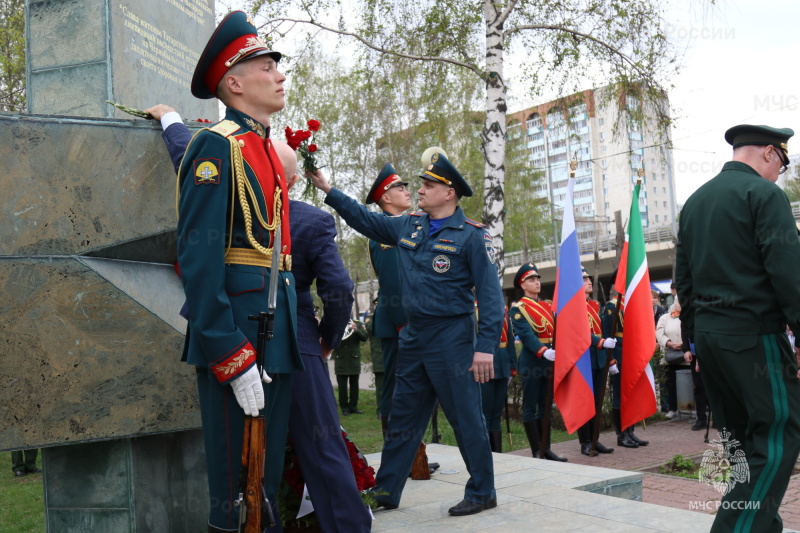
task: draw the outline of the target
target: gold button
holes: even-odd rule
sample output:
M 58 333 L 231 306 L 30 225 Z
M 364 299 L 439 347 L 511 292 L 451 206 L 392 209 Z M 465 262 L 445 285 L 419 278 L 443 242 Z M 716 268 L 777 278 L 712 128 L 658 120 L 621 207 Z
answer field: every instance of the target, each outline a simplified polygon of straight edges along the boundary
M 243 148 L 245 145 L 245 144 L 244 140 L 240 140 L 242 139 L 238 140 L 238 142 L 239 146 Z
M 286 285 L 289 286 L 290 286 L 290 279 L 286 278 L 285 281 Z

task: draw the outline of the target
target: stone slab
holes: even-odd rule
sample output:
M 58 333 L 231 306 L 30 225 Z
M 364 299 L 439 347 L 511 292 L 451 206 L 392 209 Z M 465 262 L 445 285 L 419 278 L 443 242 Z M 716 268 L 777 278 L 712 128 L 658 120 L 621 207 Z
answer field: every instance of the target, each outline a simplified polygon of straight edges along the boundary
M 507 454 L 493 454 L 497 471 L 502 473 L 496 475 L 498 507 L 468 517 L 450 517 L 446 511 L 463 498 L 466 468 L 456 447 L 429 444 L 427 450 L 429 461 L 439 462 L 441 466 L 430 481 L 408 481 L 398 510 L 376 512 L 372 530 L 376 533 L 417 531 L 450 532 L 609 532 L 671 532 L 678 533 L 705 532 L 710 529 L 714 516 L 682 510 L 641 503 L 641 481 L 644 474 L 576 464 L 546 461 Z M 381 457 L 379 453 L 366 456 L 369 462 L 377 470 Z M 441 471 L 458 471 L 458 474 L 445 474 Z
M 0 366 L 0 450 L 38 447 L 198 428 L 201 424 L 193 368 L 180 361 L 184 335 L 74 256 L 35 258 L 12 258 L 0 256 L 0 290 L 5 296 L 0 302 L 0 339 L 4 364 Z M 178 296 L 170 305 L 176 314 L 183 300 Z
M 124 113 L 105 103 L 108 99 L 142 110 L 156 103 L 168 103 L 181 110 L 186 117 L 217 119 L 218 109 L 215 100 L 198 100 L 191 95 L 190 82 L 198 58 L 215 27 L 214 0 L 169 0 L 126 2 L 116 2 L 105 0 L 35 0 L 29 2 L 26 12 L 27 50 L 27 99 L 29 112 L 43 114 L 59 114 L 88 117 L 126 117 Z

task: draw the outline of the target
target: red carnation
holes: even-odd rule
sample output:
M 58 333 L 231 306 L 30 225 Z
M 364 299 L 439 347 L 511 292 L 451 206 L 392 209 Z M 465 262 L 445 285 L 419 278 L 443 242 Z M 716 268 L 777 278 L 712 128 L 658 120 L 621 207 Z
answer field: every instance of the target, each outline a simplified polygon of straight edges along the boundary
M 320 127 L 320 122 L 316 120 L 312 119 L 310 119 L 307 123 L 307 124 L 309 128 L 312 132 L 317 132 Z
M 316 144 L 310 144 L 308 148 L 308 151 L 311 153 L 316 152 L 318 148 Z

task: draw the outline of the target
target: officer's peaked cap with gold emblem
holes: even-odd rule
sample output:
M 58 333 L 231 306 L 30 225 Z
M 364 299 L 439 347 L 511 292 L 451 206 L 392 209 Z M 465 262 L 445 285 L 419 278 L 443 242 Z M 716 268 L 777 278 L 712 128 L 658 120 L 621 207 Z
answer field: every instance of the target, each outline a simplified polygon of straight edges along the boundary
M 789 158 L 788 147 L 788 140 L 794 135 L 794 131 L 789 128 L 775 128 L 763 125 L 749 125 L 745 124 L 735 126 L 729 129 L 725 133 L 725 140 L 735 148 L 747 145 L 759 145 L 764 146 L 771 145 L 780 149 L 783 153 L 784 161 L 788 162 Z
M 471 188 L 463 177 L 444 154 L 437 152 L 432 155 L 431 162 L 419 177 L 427 180 L 439 182 L 453 188 L 459 198 L 463 196 L 471 197 L 473 193 Z
M 397 174 L 392 164 L 390 163 L 386 163 L 373 184 L 365 200 L 365 204 L 377 203 L 378 201 L 384 193 L 393 187 L 400 185 L 408 185 L 408 183 L 403 181 Z
M 583 266 L 581 265 L 582 276 L 585 277 L 591 277 Z
M 535 276 L 541 278 L 537 270 L 537 267 L 532 263 L 528 263 L 521 266 L 517 272 L 514 279 L 514 285 L 520 289 L 522 284 L 528 277 Z
M 263 55 L 269 55 L 277 62 L 282 58 L 281 53 L 269 49 L 259 36 L 248 14 L 241 11 L 233 11 L 222 20 L 209 40 L 196 66 L 191 85 L 191 91 L 194 96 L 201 99 L 208 99 L 216 97 L 217 86 L 227 71 L 236 64 Z

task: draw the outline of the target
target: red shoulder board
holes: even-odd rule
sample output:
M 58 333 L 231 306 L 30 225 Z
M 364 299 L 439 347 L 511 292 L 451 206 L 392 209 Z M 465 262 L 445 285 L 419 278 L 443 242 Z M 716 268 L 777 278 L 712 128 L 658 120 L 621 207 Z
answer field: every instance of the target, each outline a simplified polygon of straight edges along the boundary
M 466 217 L 465 222 L 475 227 L 480 228 L 486 228 L 485 224 L 476 221 L 468 218 L 467 219 Z

